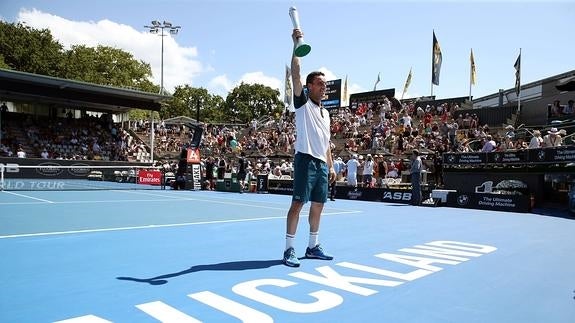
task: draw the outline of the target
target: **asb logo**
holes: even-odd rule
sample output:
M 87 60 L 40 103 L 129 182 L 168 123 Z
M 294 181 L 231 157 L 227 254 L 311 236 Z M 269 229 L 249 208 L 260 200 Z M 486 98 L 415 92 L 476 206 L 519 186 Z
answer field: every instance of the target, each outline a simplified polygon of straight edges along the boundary
M 383 200 L 402 201 L 411 201 L 412 196 L 412 192 L 397 192 L 385 191 L 383 195 Z
M 19 164 L 12 163 L 8 163 L 4 164 L 0 163 L 0 172 L 13 173 L 18 173 L 19 171 Z

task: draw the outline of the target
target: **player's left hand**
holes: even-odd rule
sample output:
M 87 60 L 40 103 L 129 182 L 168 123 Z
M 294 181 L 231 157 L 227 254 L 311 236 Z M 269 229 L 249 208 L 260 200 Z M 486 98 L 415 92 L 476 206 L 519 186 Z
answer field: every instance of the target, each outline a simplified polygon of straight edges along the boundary
M 335 171 L 333 167 L 332 166 L 329 170 L 329 183 L 332 184 L 336 179 L 336 175 Z

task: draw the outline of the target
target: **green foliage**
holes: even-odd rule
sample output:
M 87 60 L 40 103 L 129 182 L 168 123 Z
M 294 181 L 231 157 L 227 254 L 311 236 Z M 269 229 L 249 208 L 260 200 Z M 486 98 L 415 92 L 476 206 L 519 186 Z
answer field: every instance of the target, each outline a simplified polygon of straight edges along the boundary
M 5 61 L 4 57 L 0 52 L 0 68 L 5 69 L 10 69 L 10 65 L 9 67 L 8 65 Z
M 107 46 L 90 47 L 83 45 L 76 45 L 65 51 L 62 45 L 53 38 L 48 29 L 38 30 L 19 23 L 15 24 L 0 21 L 0 68 L 4 68 L 110 86 L 132 88 L 152 93 L 159 93 L 159 85 L 150 82 L 152 74 L 150 64 L 145 62 L 136 60 L 133 55 L 120 49 Z M 161 111 L 155 113 L 155 118 L 160 117 L 164 119 L 184 115 L 203 122 L 220 123 L 246 123 L 253 119 L 267 115 L 275 118 L 282 113 L 284 106 L 279 97 L 279 91 L 260 84 L 242 84 L 232 90 L 225 99 L 218 95 L 210 94 L 205 88 L 196 88 L 186 85 L 177 86 L 171 99 L 165 102 Z M 129 114 L 131 120 L 150 119 L 150 111 L 134 109 Z
M 128 112 L 129 121 L 130 120 L 150 120 L 151 115 L 149 114 L 153 112 L 154 118 L 155 120 L 159 120 L 160 116 L 158 112 L 154 111 L 138 109 L 133 109 Z
M 79 80 L 91 83 L 120 87 L 128 87 L 142 89 L 142 87 L 150 88 L 148 78 L 152 75 L 150 64 L 135 60 L 131 54 L 119 49 L 100 45 L 95 48 L 82 45 L 77 45 L 65 52 L 65 59 L 66 63 L 62 70 L 63 78 Z
M 0 52 L 3 56 L 5 64 L 11 69 L 26 72 L 58 77 L 63 58 L 62 45 L 53 38 L 49 30 L 45 29 L 40 30 L 31 28 L 20 23 L 7 23 L 0 20 Z
M 228 95 L 224 106 L 225 114 L 228 115 L 228 120 L 232 122 L 242 123 L 246 123 L 255 118 L 259 118 L 266 115 L 275 118 L 281 114 L 284 108 L 283 104 L 279 98 L 279 91 L 264 85 L 258 84 L 249 84 L 241 83 Z
M 194 119 L 198 119 L 202 122 L 221 122 L 224 115 L 218 114 L 224 101 L 219 95 L 211 95 L 205 88 L 195 88 L 188 85 L 184 85 L 182 86 L 177 86 L 170 100 L 166 102 L 165 106 L 160 113 L 161 117 L 165 119 L 180 116 L 187 116 Z

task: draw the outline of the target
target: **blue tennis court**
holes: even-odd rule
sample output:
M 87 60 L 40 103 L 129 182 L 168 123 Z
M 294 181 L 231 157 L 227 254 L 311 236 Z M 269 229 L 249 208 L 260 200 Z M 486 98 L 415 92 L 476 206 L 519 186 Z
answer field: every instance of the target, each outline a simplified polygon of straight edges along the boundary
M 291 197 L 282 195 L 226 193 L 203 191 L 177 191 L 104 190 L 100 191 L 0 191 L 0 282 L 0 322 L 345 322 L 368 321 L 395 322 L 574 322 L 575 315 L 575 223 L 572 219 L 540 215 L 445 208 L 416 207 L 405 205 L 344 200 L 326 203 L 319 239 L 325 249 L 337 257 L 331 261 L 302 259 L 300 268 L 288 268 L 280 262 L 285 242 L 285 218 Z M 296 251 L 303 256 L 308 238 L 307 211 L 304 207 L 297 235 Z

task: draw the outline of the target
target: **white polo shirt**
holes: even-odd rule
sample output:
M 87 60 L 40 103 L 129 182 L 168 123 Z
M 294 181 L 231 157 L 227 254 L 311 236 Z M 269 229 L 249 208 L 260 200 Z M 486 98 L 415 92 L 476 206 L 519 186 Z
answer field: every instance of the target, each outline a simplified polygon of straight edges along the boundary
M 330 119 L 328 111 L 324 108 L 317 105 L 307 98 L 302 91 L 301 97 L 296 96 L 294 102 L 296 109 L 295 113 L 296 129 L 296 136 L 295 151 L 311 155 L 313 157 L 321 160 L 327 163 L 327 158 L 326 154 L 329 147 L 330 139 Z M 304 99 L 308 101 L 304 104 L 298 107 L 298 100 L 300 104 Z

